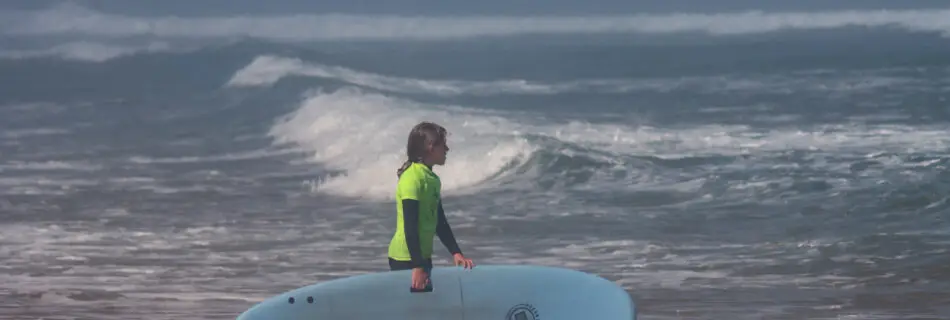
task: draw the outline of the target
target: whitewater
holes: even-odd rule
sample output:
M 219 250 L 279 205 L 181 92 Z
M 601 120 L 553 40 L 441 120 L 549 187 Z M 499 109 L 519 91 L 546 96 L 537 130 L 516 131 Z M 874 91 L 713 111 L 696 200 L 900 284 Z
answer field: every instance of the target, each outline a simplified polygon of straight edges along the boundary
M 623 286 L 639 304 L 641 319 L 947 319 L 950 315 L 949 231 L 950 205 L 950 40 L 945 38 L 950 9 L 700 13 L 569 16 L 414 16 L 307 13 L 282 15 L 198 16 L 131 16 L 67 4 L 31 11 L 0 10 L 0 315 L 0 319 L 231 319 L 261 299 L 307 284 L 345 276 L 387 270 L 386 249 L 395 225 L 394 190 L 409 128 L 421 121 L 434 121 L 449 129 L 447 165 L 438 167 L 448 217 L 464 252 L 478 264 L 537 264 L 572 268 L 601 275 Z M 436 264 L 449 264 L 446 253 L 436 250 Z

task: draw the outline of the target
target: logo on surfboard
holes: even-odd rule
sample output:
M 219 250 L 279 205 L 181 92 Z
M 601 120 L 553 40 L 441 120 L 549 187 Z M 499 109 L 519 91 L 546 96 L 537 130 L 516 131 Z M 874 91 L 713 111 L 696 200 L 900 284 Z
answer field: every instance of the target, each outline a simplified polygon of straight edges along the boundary
M 508 320 L 541 320 L 537 309 L 533 306 L 529 304 L 520 304 L 513 307 L 509 310 L 505 319 Z

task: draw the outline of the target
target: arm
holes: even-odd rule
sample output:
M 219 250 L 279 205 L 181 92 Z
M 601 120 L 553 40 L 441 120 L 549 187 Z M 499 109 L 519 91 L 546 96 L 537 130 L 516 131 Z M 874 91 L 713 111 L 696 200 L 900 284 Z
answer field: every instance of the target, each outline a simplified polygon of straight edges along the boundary
M 442 206 L 441 201 L 438 208 L 438 222 L 436 232 L 444 246 L 449 250 L 451 255 L 457 254 L 461 254 L 461 251 L 455 239 L 452 231 L 449 225 Z
M 402 200 L 404 224 L 404 232 L 407 245 L 411 258 L 411 264 L 414 268 L 423 266 L 423 260 L 421 252 L 421 248 L 419 230 L 419 200 L 409 199 Z

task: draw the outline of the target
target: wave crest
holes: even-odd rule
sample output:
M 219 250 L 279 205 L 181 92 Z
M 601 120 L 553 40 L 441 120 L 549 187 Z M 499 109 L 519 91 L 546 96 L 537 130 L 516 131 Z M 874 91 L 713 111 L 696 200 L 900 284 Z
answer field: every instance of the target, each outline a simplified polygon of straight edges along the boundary
M 836 77 L 827 77 L 820 72 L 808 71 L 793 74 L 692 76 L 660 78 L 618 78 L 586 79 L 557 82 L 542 82 L 519 79 L 503 79 L 491 81 L 476 81 L 425 79 L 390 76 L 340 67 L 307 62 L 300 59 L 268 55 L 260 55 L 247 65 L 233 74 L 225 86 L 234 87 L 264 87 L 273 85 L 285 77 L 298 76 L 313 77 L 341 81 L 347 84 L 388 92 L 410 94 L 426 94 L 438 96 L 452 96 L 469 95 L 480 96 L 503 95 L 549 95 L 592 92 L 611 93 L 654 92 L 722 93 L 743 92 L 770 93 L 785 93 L 793 91 L 844 92 L 863 92 L 875 90 L 880 88 L 914 84 L 915 80 L 900 76 L 900 69 L 863 70 L 852 73 L 845 72 Z
M 149 36 L 187 38 L 227 38 L 236 36 L 291 41 L 380 39 L 385 40 L 440 40 L 490 36 L 494 37 L 544 34 L 602 34 L 621 33 L 660 34 L 696 32 L 714 35 L 757 34 L 784 30 L 825 29 L 848 27 L 897 27 L 912 31 L 950 33 L 950 10 L 858 10 L 811 12 L 772 12 L 752 11 L 729 13 L 686 13 L 576 16 L 442 16 L 436 17 L 384 15 L 326 14 L 297 14 L 270 16 L 194 17 L 140 17 L 104 13 L 74 5 L 62 5 L 39 11 L 0 13 L 0 30 L 6 35 L 53 35 L 72 34 L 111 37 Z
M 464 144 L 449 153 L 446 165 L 435 170 L 444 179 L 443 188 L 448 194 L 461 192 L 497 175 L 501 171 L 533 152 L 534 148 L 514 132 L 505 129 L 513 127 L 506 119 L 427 108 L 409 101 L 399 100 L 378 94 L 365 93 L 358 89 L 345 88 L 332 92 L 313 92 L 297 110 L 279 119 L 270 132 L 277 142 L 297 144 L 311 151 L 312 160 L 340 173 L 326 178 L 313 187 L 318 191 L 339 195 L 358 197 L 392 198 L 396 178 L 396 170 L 405 160 L 405 139 L 412 126 L 421 121 L 433 121 L 446 127 L 450 131 L 449 144 Z

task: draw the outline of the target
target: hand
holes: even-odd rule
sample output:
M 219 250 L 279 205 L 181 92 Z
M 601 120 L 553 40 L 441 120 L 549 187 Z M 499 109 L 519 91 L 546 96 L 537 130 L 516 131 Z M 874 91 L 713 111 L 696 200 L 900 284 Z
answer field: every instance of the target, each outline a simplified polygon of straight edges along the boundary
M 415 289 L 424 289 L 429 283 L 429 276 L 422 267 L 412 269 L 412 282 L 411 287 Z
M 453 255 L 453 259 L 456 266 L 463 266 L 464 268 L 471 269 L 475 266 L 472 260 L 470 259 L 465 258 L 462 254 L 458 253 L 457 253 Z

